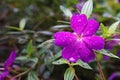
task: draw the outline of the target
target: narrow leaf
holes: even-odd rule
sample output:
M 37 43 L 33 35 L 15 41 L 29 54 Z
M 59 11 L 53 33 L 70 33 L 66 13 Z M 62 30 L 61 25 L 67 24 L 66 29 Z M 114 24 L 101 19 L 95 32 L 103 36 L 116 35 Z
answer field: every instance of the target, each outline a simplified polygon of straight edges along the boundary
M 22 31 L 25 27 L 26 21 L 26 19 L 22 19 L 19 24 L 20 31 L 21 29 Z
M 106 55 L 110 57 L 119 58 L 119 57 L 113 54 L 109 51 L 104 49 L 103 49 L 96 52 Z
M 70 25 L 55 25 L 57 26 L 54 26 L 50 29 L 58 29 L 63 28 L 70 27 Z
M 63 60 L 62 58 L 58 60 L 53 62 L 52 64 L 58 65 L 70 63 L 64 59 Z
M 60 6 L 60 8 L 63 12 L 65 16 L 71 18 L 72 16 L 72 11 L 71 13 L 70 9 L 63 7 L 65 6 Z
M 31 71 L 28 73 L 28 77 L 27 80 L 39 80 L 38 76 L 37 78 L 37 73 L 35 71 Z
M 88 0 L 84 5 L 82 8 L 81 13 L 82 14 L 86 14 L 88 18 L 89 18 L 92 12 L 93 8 L 93 1 L 92 0 Z
M 64 76 L 64 80 L 73 80 L 74 76 L 74 72 L 75 72 L 73 67 L 71 71 L 71 68 L 69 68 L 65 71 Z M 73 70 L 73 71 L 72 72 L 72 70 Z
M 34 46 L 33 48 L 32 40 L 31 40 L 28 45 L 27 48 L 27 52 L 28 56 L 32 56 L 31 55 L 35 50 Z
M 16 60 L 20 60 L 23 61 L 29 59 L 25 56 L 20 56 L 16 58 Z
M 48 40 L 44 42 L 39 45 L 38 44 L 38 48 L 40 48 L 48 44 L 51 44 L 54 40 L 55 39 L 51 39 L 49 40 Z
M 120 22 L 120 21 L 116 21 L 118 22 L 113 23 L 109 28 L 108 30 L 110 34 L 116 33 L 115 32 L 116 30 Z
M 89 65 L 81 60 L 76 61 L 78 62 L 71 64 L 74 65 L 78 65 L 86 69 L 92 69 Z
M 35 63 L 39 62 L 38 61 L 38 58 L 36 57 L 32 57 L 27 60 L 34 62 Z

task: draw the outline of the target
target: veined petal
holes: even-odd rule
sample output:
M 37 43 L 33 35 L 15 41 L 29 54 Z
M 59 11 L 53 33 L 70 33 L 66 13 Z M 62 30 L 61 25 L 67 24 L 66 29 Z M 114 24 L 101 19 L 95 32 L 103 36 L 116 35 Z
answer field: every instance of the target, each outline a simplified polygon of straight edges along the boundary
M 8 67 L 11 67 L 16 58 L 16 52 L 14 51 L 13 50 L 10 54 L 9 58 L 6 60 L 4 64 L 5 69 L 6 71 Z
M 95 59 L 95 55 L 93 51 L 94 50 L 89 49 L 85 44 L 84 42 L 80 42 L 79 45 L 80 43 L 79 50 L 79 55 L 81 60 L 88 63 L 89 62 Z
M 76 32 L 77 34 L 81 34 L 81 33 L 87 24 L 87 19 L 86 15 L 83 14 L 79 15 L 81 14 L 77 14 L 73 15 L 70 22 L 71 26 L 71 27 L 75 33 Z
M 83 33 L 82 31 L 83 36 L 90 36 L 96 33 L 99 28 L 99 24 L 96 20 L 92 19 L 88 20 L 88 23 L 86 27 L 83 31 Z
M 71 62 L 75 62 L 79 59 L 78 50 L 76 49 L 77 47 L 75 44 L 70 46 L 64 47 L 64 49 L 62 51 L 62 57 L 66 59 Z
M 85 38 L 83 39 L 87 46 L 92 49 L 99 50 L 104 48 L 104 39 L 102 37 L 96 36 L 92 35 L 94 36 L 87 37 L 83 37 Z
M 61 31 L 63 32 L 58 32 L 54 34 L 55 42 L 54 40 L 55 45 L 60 46 L 64 47 L 62 46 L 66 47 L 65 46 L 73 44 L 76 40 L 76 36 L 73 34 L 69 32 L 67 32 Z

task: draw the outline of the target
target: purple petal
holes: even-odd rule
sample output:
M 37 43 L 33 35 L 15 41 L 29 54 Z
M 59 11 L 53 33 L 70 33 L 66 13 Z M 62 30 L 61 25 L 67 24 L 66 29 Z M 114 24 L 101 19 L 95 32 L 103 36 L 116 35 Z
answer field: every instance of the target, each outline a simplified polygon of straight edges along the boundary
M 7 71 L 8 66 L 9 67 L 11 67 L 16 58 L 16 52 L 14 51 L 13 50 L 10 54 L 9 58 L 5 61 L 4 66 Z
M 77 47 L 75 44 L 70 46 L 65 47 L 62 51 L 62 57 L 66 59 L 71 62 L 76 62 L 79 58 Z
M 118 51 L 117 52 L 117 56 L 119 56 L 120 58 L 120 50 Z
M 120 41 L 114 40 L 110 40 L 106 42 L 106 49 L 111 50 L 113 49 L 113 47 L 117 46 L 119 42 Z
M 93 51 L 86 46 L 84 42 L 81 42 L 80 44 L 79 51 L 79 55 L 81 60 L 85 62 L 89 62 L 95 59 L 95 56 Z
M 109 56 L 105 55 L 103 55 L 103 60 L 109 60 L 111 58 Z
M 0 80 L 4 80 L 4 79 L 8 74 L 9 72 L 8 71 L 4 71 L 1 75 L 0 73 Z
M 96 20 L 92 19 L 91 18 L 88 22 L 87 26 L 86 27 L 83 31 L 83 35 L 86 36 L 90 36 L 96 33 L 99 28 L 99 24 Z
M 78 3 L 77 5 L 76 3 L 76 8 L 79 10 L 83 9 L 82 8 L 82 6 Z
M 115 80 L 119 78 L 120 78 L 120 72 L 114 72 L 116 73 L 112 73 L 109 78 L 108 80 Z
M 74 15 L 73 15 L 70 22 L 71 26 L 71 27 L 75 33 L 76 31 L 77 34 L 81 34 L 81 33 L 85 27 L 87 23 L 87 19 L 86 15 L 83 14 L 79 15 L 81 14 L 76 14 Z
M 118 3 L 120 3 L 120 0 L 118 0 Z
M 96 36 L 91 36 L 89 37 L 84 37 L 84 39 L 83 39 L 87 46 L 92 49 L 99 50 L 104 48 L 104 39 L 102 37 Z
M 60 46 L 66 46 L 72 44 L 76 41 L 76 36 L 73 34 L 69 32 L 65 32 L 61 31 L 63 32 L 58 32 L 54 34 L 55 42 L 54 40 L 55 45 Z

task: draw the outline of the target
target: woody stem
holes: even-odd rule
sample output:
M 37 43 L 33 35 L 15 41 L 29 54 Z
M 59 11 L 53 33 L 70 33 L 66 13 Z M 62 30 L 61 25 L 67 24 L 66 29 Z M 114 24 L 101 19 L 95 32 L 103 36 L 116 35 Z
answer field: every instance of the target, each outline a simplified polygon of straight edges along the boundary
M 95 54 L 97 66 L 98 66 L 98 72 L 99 70 L 101 80 L 106 80 L 103 72 L 100 64 L 96 54 Z

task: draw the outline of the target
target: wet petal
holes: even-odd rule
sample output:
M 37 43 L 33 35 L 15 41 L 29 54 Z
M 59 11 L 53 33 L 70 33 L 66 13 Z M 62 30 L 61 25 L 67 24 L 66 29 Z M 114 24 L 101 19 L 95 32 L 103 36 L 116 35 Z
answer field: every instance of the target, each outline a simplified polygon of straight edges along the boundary
M 95 34 L 99 28 L 99 24 L 96 20 L 92 19 L 90 20 L 89 20 L 87 25 L 85 29 L 83 31 L 83 35 L 85 36 L 89 36 Z
M 72 16 L 71 21 L 70 20 L 71 28 L 74 29 L 72 30 L 78 34 L 82 34 L 81 33 L 85 27 L 87 23 L 87 17 L 83 14 L 79 15 L 81 14 L 76 14 Z
M 11 67 L 16 58 L 16 52 L 14 51 L 13 50 L 10 54 L 9 58 L 5 61 L 4 66 L 6 70 L 8 67 Z
M 72 44 L 76 41 L 76 39 L 75 35 L 69 32 L 67 32 L 61 31 L 63 32 L 58 32 L 54 34 L 55 42 L 54 40 L 55 45 L 60 46 L 66 46 Z
M 92 49 L 99 50 L 104 48 L 104 39 L 102 37 L 96 36 L 91 36 L 89 37 L 84 37 L 84 39 L 83 39 L 87 46 Z
M 88 63 L 89 62 L 95 59 L 95 55 L 93 51 L 86 46 L 84 42 L 81 42 L 80 44 L 79 51 L 79 55 L 81 60 Z
M 66 59 L 71 62 L 75 62 L 79 59 L 78 50 L 75 48 L 78 46 L 74 45 L 69 46 L 65 47 L 62 51 L 62 57 Z

